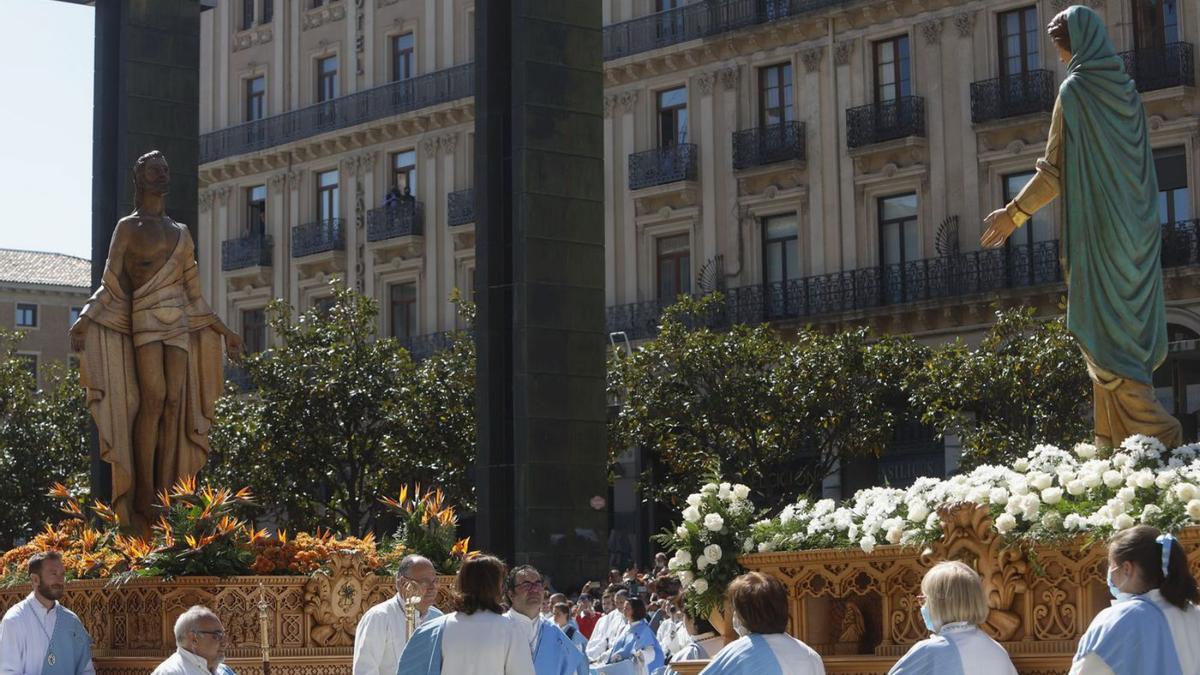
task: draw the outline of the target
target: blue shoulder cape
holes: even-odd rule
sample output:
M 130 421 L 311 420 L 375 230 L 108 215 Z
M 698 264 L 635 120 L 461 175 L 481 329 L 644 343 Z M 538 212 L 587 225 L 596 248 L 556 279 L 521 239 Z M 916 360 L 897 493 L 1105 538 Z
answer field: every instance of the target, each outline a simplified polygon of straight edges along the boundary
M 397 675 L 440 675 L 442 668 L 442 632 L 446 622 L 446 615 L 429 619 L 415 630 L 402 652 Z
M 661 646 L 644 619 L 631 625 L 614 644 L 611 653 L 610 662 L 632 658 L 634 653 L 645 648 L 653 648 L 654 656 L 652 661 L 646 664 L 649 671 L 652 672 L 664 664 L 664 657 Z
M 587 659 L 583 654 L 557 625 L 544 619 L 540 619 L 536 622 L 540 632 L 536 652 L 532 655 L 536 675 L 588 675 L 589 667 Z
M 773 651 L 762 635 L 752 634 L 740 638 L 721 649 L 708 666 L 702 671 L 702 675 L 782 675 L 781 667 Z
M 1099 614 L 1080 640 L 1074 661 L 1080 661 L 1089 653 L 1096 653 L 1116 675 L 1137 675 L 1145 673 L 1160 675 L 1182 675 L 1180 662 L 1168 623 L 1161 609 L 1150 600 L 1140 596 L 1113 605 Z

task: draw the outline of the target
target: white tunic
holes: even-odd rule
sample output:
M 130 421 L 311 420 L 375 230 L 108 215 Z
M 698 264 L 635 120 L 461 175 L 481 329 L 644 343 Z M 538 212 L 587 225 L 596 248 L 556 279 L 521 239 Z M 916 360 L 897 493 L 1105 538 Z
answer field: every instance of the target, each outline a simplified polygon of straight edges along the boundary
M 448 615 L 442 629 L 442 674 L 449 675 L 535 675 L 528 639 L 525 632 L 512 621 L 504 616 L 487 611 L 478 611 L 471 615 L 458 612 Z
M 952 623 L 942 627 L 938 634 L 948 640 L 957 648 L 963 667 L 963 672 L 973 675 L 1018 675 L 1006 650 L 998 643 L 976 626 L 968 623 Z
M 155 669 L 151 675 L 213 675 L 224 669 L 219 665 L 217 669 L 212 671 L 209 670 L 205 659 L 179 646 L 175 653 Z
M 57 602 L 48 611 L 31 592 L 26 598 L 9 609 L 0 622 L 0 675 L 40 675 L 44 666 L 51 635 L 54 633 L 60 606 Z M 94 666 L 90 660 L 81 671 L 79 675 L 94 675 Z
M 622 613 L 615 609 L 603 615 L 597 622 L 587 646 L 586 655 L 591 663 L 606 663 L 608 653 L 612 646 L 623 632 L 627 623 Z
M 364 613 L 356 627 L 352 671 L 353 675 L 395 675 L 407 638 L 407 618 L 399 595 L 373 606 Z M 423 623 L 429 616 L 428 610 L 418 617 L 417 624 Z
M 799 640 L 787 634 L 776 634 L 762 635 L 774 654 L 781 668 L 782 675 L 825 675 L 823 663 L 819 655 L 815 651 Z
M 518 627 L 529 644 L 531 656 L 536 653 L 537 647 L 541 632 L 540 619 L 537 623 L 532 619 L 514 610 L 510 609 L 503 615 Z
M 1164 612 L 1180 662 L 1183 675 L 1200 675 L 1200 609 L 1193 604 L 1185 611 L 1166 601 L 1159 590 L 1155 589 L 1144 594 L 1145 598 L 1149 599 Z M 1073 663 L 1069 675 L 1113 675 L 1113 671 L 1096 653 L 1089 653 L 1081 660 Z

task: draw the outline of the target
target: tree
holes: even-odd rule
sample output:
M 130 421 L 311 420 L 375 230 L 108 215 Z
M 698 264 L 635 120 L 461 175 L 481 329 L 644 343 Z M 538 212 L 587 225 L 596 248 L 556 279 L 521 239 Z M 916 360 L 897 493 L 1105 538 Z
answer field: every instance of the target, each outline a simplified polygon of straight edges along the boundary
M 0 550 L 11 548 L 17 541 L 27 539 L 45 524 L 59 519 L 58 500 L 48 495 L 54 483 L 59 482 L 77 491 L 86 485 L 89 460 L 88 437 L 88 413 L 76 370 L 59 363 L 51 363 L 44 369 L 45 387 L 39 390 L 24 358 L 16 353 L 23 335 L 0 329 L 0 475 L 4 476 L 4 489 L 0 491 Z
M 248 395 L 231 393 L 219 400 L 211 439 L 218 458 L 211 470 L 220 483 L 231 486 L 248 485 L 262 503 L 271 505 L 280 524 L 290 528 L 329 527 L 361 535 L 374 530 L 377 517 L 386 510 L 378 499 L 397 492 L 401 485 L 415 482 L 438 483 L 452 504 L 469 505 L 472 500 L 465 468 L 474 451 L 473 403 L 474 361 L 471 342 L 459 334 L 450 350 L 418 365 L 395 338 L 376 338 L 378 308 L 375 301 L 349 290 L 337 289 L 334 304 L 325 315 L 314 309 L 294 321 L 291 307 L 278 301 L 269 306 L 270 326 L 280 340 L 276 349 L 246 357 L 244 366 L 256 389 Z
M 959 341 L 935 349 L 924 368 L 912 371 L 908 381 L 914 407 L 923 411 L 924 420 L 942 431 L 959 435 L 964 447 L 963 467 L 968 468 L 984 463 L 1006 463 L 1026 455 L 1038 442 L 1067 447 L 1087 438 L 1091 432 L 1091 383 L 1078 345 L 1061 318 L 1044 321 L 1035 319 L 1031 309 L 996 312 L 997 321 L 974 351 Z
M 801 331 L 794 342 L 785 341 L 772 327 L 736 325 L 721 333 L 703 326 L 706 318 L 719 314 L 722 297 L 714 295 L 699 300 L 685 298 L 664 312 L 660 334 L 627 356 L 616 353 L 610 361 L 608 387 L 610 395 L 621 399 L 621 408 L 610 424 L 610 454 L 613 458 L 632 445 L 647 448 L 664 473 L 643 485 L 655 499 L 671 503 L 691 491 L 712 472 L 753 487 L 759 504 L 773 508 L 801 494 L 814 492 L 840 461 L 881 452 L 899 416 L 905 415 L 906 395 L 902 388 L 905 371 L 924 359 L 925 349 L 908 338 L 888 337 L 875 340 L 864 330 L 827 335 L 810 330 Z

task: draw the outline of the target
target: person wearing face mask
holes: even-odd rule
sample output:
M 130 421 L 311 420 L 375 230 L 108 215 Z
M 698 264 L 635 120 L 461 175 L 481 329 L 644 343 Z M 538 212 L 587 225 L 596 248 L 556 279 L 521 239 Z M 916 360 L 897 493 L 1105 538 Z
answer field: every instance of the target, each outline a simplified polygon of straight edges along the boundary
M 733 612 L 733 627 L 741 637 L 723 648 L 700 675 L 824 675 L 824 668 L 820 656 L 806 644 L 785 633 L 789 616 L 787 592 L 783 584 L 771 576 L 757 572 L 750 572 L 739 577 L 730 584 L 727 593 Z
M 1145 673 L 1161 675 L 1200 675 L 1200 591 L 1189 569 L 1185 551 L 1172 534 L 1163 535 L 1153 527 L 1142 525 L 1121 531 L 1110 540 L 1108 548 L 1108 585 L 1115 602 L 1096 616 L 1081 639 L 1069 675 L 1131 675 Z
M 645 675 L 662 667 L 664 663 L 664 656 L 661 646 L 646 621 L 647 613 L 645 602 L 640 597 L 629 597 L 624 606 L 624 615 L 627 622 L 627 629 L 614 643 L 608 659 L 609 664 L 627 661 L 635 661 L 635 672 Z
M 978 627 L 985 622 L 989 612 L 986 595 L 979 575 L 967 565 L 956 560 L 937 564 L 924 576 L 921 587 L 922 597 L 921 616 L 933 636 L 914 645 L 890 671 L 888 675 L 963 675 L 968 672 L 966 664 L 971 664 L 970 675 L 1016 675 L 1016 670 L 1004 649 Z

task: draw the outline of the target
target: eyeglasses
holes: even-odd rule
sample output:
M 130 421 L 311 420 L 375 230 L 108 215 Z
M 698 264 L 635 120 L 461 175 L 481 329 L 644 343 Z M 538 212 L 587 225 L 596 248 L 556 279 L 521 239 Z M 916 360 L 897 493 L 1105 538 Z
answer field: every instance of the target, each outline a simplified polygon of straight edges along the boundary
M 195 630 L 191 632 L 199 634 L 209 635 L 214 639 L 218 641 L 224 641 L 226 637 L 225 631 L 221 630 L 211 630 L 207 631 L 203 630 Z
M 540 579 L 536 580 L 533 580 L 522 582 L 515 584 L 515 589 L 522 591 L 527 591 L 542 587 L 544 582 Z
M 437 584 L 437 579 L 432 579 L 423 581 L 421 580 L 406 576 L 402 577 L 402 578 L 415 584 L 421 585 L 427 588 L 435 587 Z

